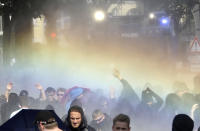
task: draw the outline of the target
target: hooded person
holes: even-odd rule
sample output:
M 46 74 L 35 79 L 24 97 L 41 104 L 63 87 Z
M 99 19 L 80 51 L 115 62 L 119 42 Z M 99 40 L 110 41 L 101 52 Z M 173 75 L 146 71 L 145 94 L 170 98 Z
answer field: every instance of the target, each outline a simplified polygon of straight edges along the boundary
M 87 121 L 82 108 L 76 105 L 71 107 L 70 108 L 68 112 L 68 115 L 65 121 L 66 126 L 71 130 L 69 131 L 95 131 L 95 129 L 87 124 Z
M 179 114 L 175 116 L 173 120 L 172 129 L 172 131 L 193 131 L 194 123 L 193 121 L 188 115 L 184 114 Z

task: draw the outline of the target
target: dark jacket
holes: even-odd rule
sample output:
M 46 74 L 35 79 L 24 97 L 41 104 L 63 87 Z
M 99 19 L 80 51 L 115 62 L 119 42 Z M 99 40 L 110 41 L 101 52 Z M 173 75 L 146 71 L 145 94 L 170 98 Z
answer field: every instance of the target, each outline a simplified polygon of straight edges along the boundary
M 128 82 L 127 80 L 123 79 L 121 80 L 120 80 L 123 86 L 123 88 L 121 92 L 121 94 L 119 98 L 120 99 L 124 101 L 125 100 L 133 104 L 134 105 L 135 105 L 139 104 L 140 100 L 138 96 L 132 87 Z
M 81 107 L 77 106 L 74 106 L 70 108 L 68 112 L 68 115 L 65 121 L 66 126 L 71 130 L 69 131 L 97 131 L 92 127 L 87 124 L 86 116 L 85 118 L 84 113 Z M 70 117 L 70 112 L 71 112 L 73 107 L 75 107 L 77 111 L 78 108 L 78 112 L 81 114 L 81 118 L 82 120 L 80 126 L 78 128 L 74 128 L 71 126 Z
M 10 117 L 11 113 L 14 112 L 14 111 L 19 109 L 19 105 L 18 107 L 19 103 L 19 98 L 16 93 L 10 93 L 9 97 L 8 102 L 1 105 L 1 116 L 0 114 L 2 122 L 2 123 L 6 122 Z

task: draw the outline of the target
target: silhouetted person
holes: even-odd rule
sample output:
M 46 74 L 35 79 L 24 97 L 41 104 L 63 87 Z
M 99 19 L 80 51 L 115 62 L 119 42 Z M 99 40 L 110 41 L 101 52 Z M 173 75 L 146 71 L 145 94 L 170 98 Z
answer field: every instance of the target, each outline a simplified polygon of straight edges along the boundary
M 129 81 L 127 81 L 121 77 L 120 73 L 116 68 L 113 73 L 114 77 L 117 77 L 115 78 L 119 79 L 123 86 L 121 93 L 119 97 L 118 102 L 116 102 L 116 107 L 114 107 L 112 111 L 111 110 L 112 116 L 116 116 L 115 115 L 120 113 L 129 114 L 129 115 L 131 118 L 134 117 L 135 110 L 137 105 L 138 105 L 140 101 L 138 96 L 132 87 L 128 82 Z
M 177 81 L 176 80 L 173 84 L 172 89 L 173 87 L 174 93 L 175 93 L 179 96 L 182 96 L 184 93 L 189 92 L 189 88 L 187 86 L 185 82 Z
M 193 121 L 188 115 L 184 114 L 179 114 L 175 116 L 173 120 L 172 129 L 172 131 L 193 131 L 194 123 Z
M 18 104 L 19 108 L 19 109 L 14 111 L 14 112 L 11 113 L 10 118 L 17 114 L 19 112 L 23 109 L 29 109 L 29 107 L 28 96 L 24 96 L 26 95 L 22 96 L 24 95 L 20 96 L 19 97 L 19 106 Z
M 114 76 L 118 79 L 119 79 L 123 86 L 123 88 L 121 92 L 120 98 L 118 99 L 122 99 L 128 101 L 129 103 L 130 101 L 133 106 L 138 104 L 139 102 L 140 101 L 138 96 L 132 87 L 128 82 L 129 81 L 127 81 L 121 77 L 120 73 L 116 68 L 113 73 Z
M 143 91 L 142 92 L 142 96 L 140 104 L 137 106 L 136 111 L 136 128 L 138 128 L 138 130 L 145 130 L 146 128 L 147 127 L 142 125 L 147 125 L 149 130 L 153 130 L 154 126 L 157 126 L 157 120 L 156 122 L 158 116 L 158 112 L 163 103 L 163 101 L 161 97 L 154 92 L 148 87 Z M 154 119 L 154 121 L 150 121 L 152 120 L 153 117 Z
M 1 107 L 1 118 L 3 123 L 9 119 L 12 112 L 13 112 L 19 109 L 19 98 L 17 94 L 15 93 L 10 93 L 8 97 L 8 102 L 3 104 Z
M 182 105 L 181 110 L 182 112 L 180 113 L 189 114 L 190 114 L 190 111 L 192 107 L 195 103 L 195 96 L 191 93 L 183 93 L 182 97 L 181 95 L 182 103 L 181 107 Z
M 158 128 L 162 128 L 160 130 L 164 128 L 165 130 L 166 128 L 166 131 L 170 130 L 172 121 L 175 115 L 179 113 L 180 103 L 181 103 L 181 99 L 178 95 L 174 93 L 169 93 L 171 94 L 168 94 L 165 100 L 165 104 L 164 106 L 159 113 L 159 121 L 160 125 L 159 123 L 160 127 Z
M 21 90 L 19 94 L 19 96 L 27 96 L 27 98 L 29 94 L 27 90 Z

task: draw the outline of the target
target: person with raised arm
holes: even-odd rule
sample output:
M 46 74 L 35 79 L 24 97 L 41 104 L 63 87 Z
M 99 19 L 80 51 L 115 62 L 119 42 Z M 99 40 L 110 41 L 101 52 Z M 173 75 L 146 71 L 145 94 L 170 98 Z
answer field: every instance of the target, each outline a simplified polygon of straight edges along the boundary
M 5 96 L 7 103 L 8 101 L 9 95 L 11 91 L 11 90 L 13 87 L 13 83 L 11 82 L 9 82 L 6 87 Z
M 36 84 L 35 86 L 40 92 L 39 100 L 41 101 L 45 101 L 46 100 L 46 96 L 43 88 L 40 84 Z
M 119 99 L 128 101 L 132 103 L 133 105 L 137 105 L 140 101 L 138 96 L 132 87 L 129 83 L 128 81 L 121 77 L 119 70 L 115 69 L 114 69 L 113 73 L 114 77 L 117 77 L 115 78 L 119 79 L 123 86 L 123 88 L 121 92 L 121 94 L 119 98 Z

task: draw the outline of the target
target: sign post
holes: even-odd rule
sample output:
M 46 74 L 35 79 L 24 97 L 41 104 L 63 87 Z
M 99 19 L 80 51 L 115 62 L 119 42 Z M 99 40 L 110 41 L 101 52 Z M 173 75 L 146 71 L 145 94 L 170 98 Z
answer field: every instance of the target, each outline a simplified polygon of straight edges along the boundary
M 191 44 L 190 48 L 190 52 L 195 52 L 193 53 L 197 52 L 200 52 L 200 43 L 197 37 L 194 37 L 194 39 Z
M 190 52 L 188 58 L 188 59 L 190 63 L 190 70 L 193 72 L 200 72 L 200 42 L 197 36 L 196 35 L 192 41 L 191 40 L 190 46 L 190 50 L 189 50 Z

